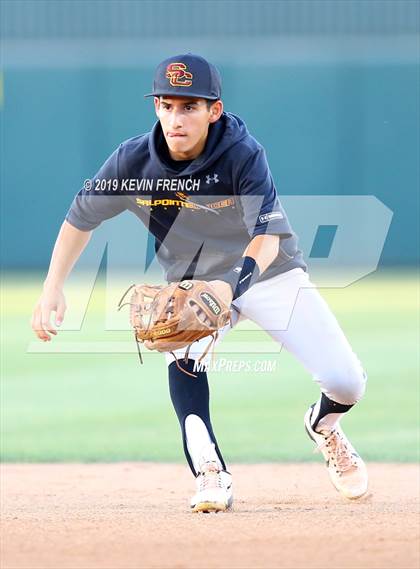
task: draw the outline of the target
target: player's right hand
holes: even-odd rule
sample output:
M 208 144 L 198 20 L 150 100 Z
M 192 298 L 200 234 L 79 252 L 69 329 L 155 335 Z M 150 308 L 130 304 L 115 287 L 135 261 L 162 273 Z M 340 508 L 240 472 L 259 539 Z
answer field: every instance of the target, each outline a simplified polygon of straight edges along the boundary
M 64 318 L 66 307 L 65 298 L 62 289 L 50 287 L 44 287 L 44 290 L 35 306 L 32 317 L 31 324 L 32 328 L 39 339 L 45 341 L 51 341 L 51 334 L 56 336 L 57 332 L 56 327 L 60 326 Z M 54 326 L 51 322 L 52 312 L 55 312 L 55 319 Z

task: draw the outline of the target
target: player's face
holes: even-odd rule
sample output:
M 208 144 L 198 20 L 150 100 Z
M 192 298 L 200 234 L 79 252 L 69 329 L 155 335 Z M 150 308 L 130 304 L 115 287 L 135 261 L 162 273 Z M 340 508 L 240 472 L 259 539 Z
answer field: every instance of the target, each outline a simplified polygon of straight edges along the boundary
M 175 160 L 189 160 L 194 159 L 200 155 L 204 148 L 208 133 L 209 125 L 219 119 L 223 111 L 223 105 L 221 101 L 217 101 L 211 105 L 209 110 L 206 99 L 179 97 L 155 97 L 154 101 L 156 113 L 160 121 L 165 139 L 168 146 L 171 157 Z

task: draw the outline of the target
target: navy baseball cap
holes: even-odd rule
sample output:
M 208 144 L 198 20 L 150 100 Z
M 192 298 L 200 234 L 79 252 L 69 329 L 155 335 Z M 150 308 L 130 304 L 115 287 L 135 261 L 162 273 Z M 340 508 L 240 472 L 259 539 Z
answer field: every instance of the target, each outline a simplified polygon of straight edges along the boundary
M 213 100 L 221 99 L 221 77 L 217 68 L 202 57 L 191 53 L 183 54 L 166 59 L 160 63 L 156 69 L 153 84 L 153 91 L 144 97 L 157 96 L 171 96 L 195 97 Z

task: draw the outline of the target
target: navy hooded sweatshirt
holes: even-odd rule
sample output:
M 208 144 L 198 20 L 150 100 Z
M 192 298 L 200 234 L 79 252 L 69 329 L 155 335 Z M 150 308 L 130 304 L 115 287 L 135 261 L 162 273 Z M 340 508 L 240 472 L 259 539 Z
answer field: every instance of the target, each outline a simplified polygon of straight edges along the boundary
M 280 253 L 258 280 L 264 280 L 298 267 L 307 270 L 297 245 L 297 239 L 291 228 L 285 212 L 279 201 L 263 148 L 249 133 L 244 122 L 238 116 L 224 112 L 219 120 L 210 126 L 204 151 L 196 160 L 176 162 L 170 158 L 160 123 L 156 123 L 151 132 L 129 139 L 120 145 L 75 198 L 65 218 L 70 224 L 82 231 L 92 230 L 105 220 L 113 217 L 126 210 L 131 211 L 143 222 L 155 238 L 155 250 L 168 282 L 191 278 L 206 280 L 221 279 L 238 261 L 252 238 L 257 235 L 268 234 L 281 235 Z

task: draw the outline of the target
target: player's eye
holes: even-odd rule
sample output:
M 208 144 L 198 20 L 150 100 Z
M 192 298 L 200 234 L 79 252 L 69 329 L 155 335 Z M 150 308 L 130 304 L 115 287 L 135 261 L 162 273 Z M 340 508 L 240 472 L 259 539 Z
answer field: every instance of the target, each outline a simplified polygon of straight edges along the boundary
M 191 105 L 185 105 L 185 110 L 188 111 L 192 111 L 194 107 Z

